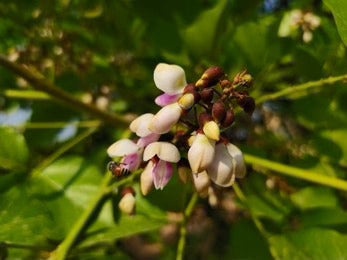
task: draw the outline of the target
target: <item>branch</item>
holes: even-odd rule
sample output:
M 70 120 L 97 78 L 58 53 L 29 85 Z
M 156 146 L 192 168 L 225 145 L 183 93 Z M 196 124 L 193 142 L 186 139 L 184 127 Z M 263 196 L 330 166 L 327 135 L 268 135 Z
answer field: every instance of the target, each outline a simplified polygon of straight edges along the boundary
M 31 90 L 21 90 L 7 89 L 5 90 L 0 92 L 0 93 L 6 97 L 11 98 L 25 99 L 40 100 L 49 100 L 50 98 L 51 97 L 47 94 L 41 91 Z
M 181 223 L 180 230 L 180 237 L 178 243 L 176 258 L 176 260 L 182 260 L 184 256 L 184 252 L 186 241 L 186 237 L 187 231 L 186 227 L 187 221 L 192 213 L 193 210 L 198 199 L 198 194 L 195 192 L 191 198 L 185 210 L 183 215 L 183 219 Z
M 347 191 L 347 181 L 341 179 L 328 176 L 313 172 L 304 170 L 299 168 L 289 166 L 269 160 L 261 158 L 248 154 L 244 154 L 245 160 L 248 164 L 257 165 L 282 174 L 301 179 L 315 183 L 338 189 L 345 191 Z
M 30 70 L 23 66 L 17 64 L 10 61 L 4 56 L 0 55 L 0 65 L 2 65 L 27 81 L 37 90 L 42 91 L 48 94 L 57 100 L 64 103 L 73 108 L 87 113 L 104 121 L 109 124 L 116 126 L 122 125 L 124 126 L 130 123 L 131 119 L 117 115 L 109 113 L 99 109 L 95 106 L 90 104 L 83 103 L 83 102 L 75 98 L 67 92 L 61 89 L 45 79 L 42 75 L 35 71 Z
M 300 92 L 308 90 L 312 88 L 319 87 L 328 84 L 333 84 L 337 82 L 347 80 L 347 74 L 339 76 L 326 78 L 316 81 L 308 82 L 300 85 L 289 87 L 274 93 L 262 96 L 256 100 L 256 103 L 259 104 L 263 103 L 267 101 L 276 99 Z

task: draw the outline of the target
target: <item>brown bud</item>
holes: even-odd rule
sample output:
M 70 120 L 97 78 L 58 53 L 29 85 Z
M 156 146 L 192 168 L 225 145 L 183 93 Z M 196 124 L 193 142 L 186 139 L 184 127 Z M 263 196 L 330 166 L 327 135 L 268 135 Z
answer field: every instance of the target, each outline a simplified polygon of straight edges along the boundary
M 252 114 L 255 108 L 255 102 L 253 98 L 249 96 L 241 96 L 237 101 L 239 105 L 243 108 L 246 113 L 251 114 Z
M 190 93 L 196 89 L 196 88 L 195 84 L 192 83 L 187 85 L 186 86 L 184 89 L 184 93 L 183 91 L 184 94 L 189 93 Z
M 234 115 L 234 111 L 231 109 L 230 109 L 226 111 L 226 115 L 222 123 L 222 126 L 225 127 L 229 127 L 234 121 L 235 116 Z
M 131 187 L 129 187 L 131 186 L 127 187 L 124 189 L 123 190 L 121 194 L 123 196 L 124 196 L 129 193 L 130 193 L 134 196 L 136 196 L 136 194 L 135 190 Z
M 201 98 L 203 102 L 208 103 L 210 103 L 212 101 L 213 97 L 213 89 L 209 88 L 204 88 L 200 93 Z
M 203 74 L 201 78 L 201 79 L 206 80 L 208 80 L 211 85 L 218 83 L 218 82 L 225 74 L 222 68 L 217 66 L 215 66 L 207 69 Z
M 219 122 L 222 122 L 224 119 L 226 115 L 226 110 L 224 102 L 223 102 L 219 100 L 213 104 L 212 110 L 212 114 L 213 118 Z
M 202 128 L 205 124 L 206 123 L 213 120 L 212 116 L 209 114 L 205 113 L 201 113 L 199 116 L 199 124 L 201 128 Z

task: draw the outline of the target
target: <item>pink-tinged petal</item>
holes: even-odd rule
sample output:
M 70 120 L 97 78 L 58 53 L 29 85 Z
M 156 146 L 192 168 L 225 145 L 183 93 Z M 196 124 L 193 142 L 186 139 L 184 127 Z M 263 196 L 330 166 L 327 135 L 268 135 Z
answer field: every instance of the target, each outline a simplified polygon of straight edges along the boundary
M 112 144 L 107 150 L 108 155 L 113 158 L 114 157 L 119 157 L 127 155 L 136 153 L 139 149 L 139 147 L 132 141 L 128 139 L 122 139 Z
M 160 135 L 158 134 L 153 133 L 151 134 L 150 134 L 144 137 L 142 137 L 137 141 L 137 145 L 140 147 L 145 147 L 150 144 L 157 141 L 158 140 L 159 140 Z
M 180 159 L 180 153 L 176 146 L 171 143 L 165 142 L 155 142 L 150 144 L 145 148 L 145 150 L 143 156 L 144 161 L 147 161 L 155 156 L 164 161 L 175 163 L 177 163 Z
M 166 93 L 159 96 L 155 99 L 155 103 L 160 106 L 163 107 L 170 104 L 174 103 L 183 95 L 181 94 L 172 94 L 174 95 L 166 94 Z
M 173 165 L 172 163 L 161 160 L 159 160 L 157 164 L 155 166 L 152 173 L 153 173 L 153 178 L 154 184 L 156 189 L 160 189 L 162 190 L 167 184 L 171 178 L 173 174 Z
M 153 117 L 154 115 L 150 113 L 146 113 L 138 117 L 134 120 L 131 123 L 129 127 L 132 132 L 136 133 L 137 136 L 144 137 L 152 133 L 151 132 L 148 128 L 149 127 L 149 123 Z
M 163 91 L 164 92 L 170 94 L 175 94 L 183 92 L 184 87 L 187 85 L 184 69 L 177 65 L 166 64 L 164 63 L 159 63 L 156 67 L 153 74 L 154 80 L 156 87 Z
M 137 170 L 140 165 L 142 161 L 143 148 L 139 152 L 125 156 L 123 160 L 122 159 L 122 163 L 126 164 L 130 172 L 135 172 L 133 171 Z
M 149 128 L 153 133 L 162 134 L 169 132 L 174 125 L 178 122 L 181 116 L 183 111 L 177 102 L 172 104 L 171 104 L 164 107 L 160 110 L 158 112 L 152 119 L 149 125 Z

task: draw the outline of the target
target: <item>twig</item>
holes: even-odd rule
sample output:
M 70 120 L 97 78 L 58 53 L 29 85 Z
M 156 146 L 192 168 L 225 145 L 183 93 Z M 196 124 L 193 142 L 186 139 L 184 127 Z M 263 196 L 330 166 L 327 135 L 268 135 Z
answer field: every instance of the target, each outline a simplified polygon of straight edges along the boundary
M 8 127 L 20 129 L 44 129 L 63 128 L 71 126 L 72 126 L 80 128 L 87 128 L 96 127 L 100 125 L 102 121 L 96 120 L 85 120 L 87 121 L 67 122 L 28 122 L 24 124 L 20 125 L 12 125 L 8 124 L 8 125 L 4 124 L 0 126 L 1 127 Z
M 328 176 L 317 173 L 286 165 L 261 158 L 248 154 L 244 154 L 245 159 L 246 163 L 257 165 L 276 172 L 293 177 L 319 184 L 338 189 L 342 190 L 347 191 L 347 181 L 341 179 Z
M 256 99 L 256 104 L 260 104 L 265 102 L 271 100 L 277 99 L 282 97 L 286 97 L 292 94 L 296 94 L 296 93 L 308 90 L 312 88 L 319 87 L 328 84 L 333 84 L 337 82 L 342 81 L 347 79 L 347 74 L 339 76 L 326 78 L 316 81 L 308 82 L 300 85 L 289 87 L 286 88 L 277 92 L 270 94 L 264 95 Z
M 83 103 L 83 102 L 75 98 L 67 92 L 54 85 L 43 77 L 42 75 L 35 71 L 35 72 L 23 66 L 17 64 L 10 61 L 4 56 L 0 55 L 0 64 L 12 71 L 23 78 L 31 84 L 33 88 L 46 93 L 53 97 L 55 99 L 64 103 L 73 108 L 89 114 L 95 117 L 99 118 L 109 124 L 116 126 L 123 125 L 127 125 L 131 121 L 129 118 L 109 113 L 99 109 L 95 106 L 90 104 Z
M 192 213 L 195 206 L 198 200 L 198 194 L 195 192 L 192 196 L 184 212 L 183 219 L 180 226 L 180 235 L 177 248 L 176 260 L 182 260 L 184 256 L 184 251 L 186 243 L 186 238 L 187 230 L 186 225 L 189 218 Z
M 21 90 L 7 89 L 1 92 L 0 93 L 2 94 L 6 97 L 11 98 L 25 99 L 38 100 L 48 100 L 52 98 L 47 94 L 41 91 L 29 90 Z

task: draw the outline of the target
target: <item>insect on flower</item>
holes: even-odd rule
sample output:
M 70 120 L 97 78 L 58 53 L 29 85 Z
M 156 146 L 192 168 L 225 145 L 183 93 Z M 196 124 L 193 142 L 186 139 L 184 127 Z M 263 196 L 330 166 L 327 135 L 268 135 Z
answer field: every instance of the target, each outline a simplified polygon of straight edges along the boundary
M 127 176 L 131 174 L 131 172 L 128 165 L 124 163 L 119 163 L 115 162 L 111 161 L 113 162 L 109 162 L 108 166 L 108 170 L 116 177 L 119 178 Z

